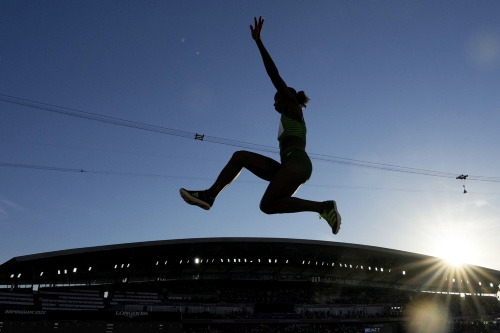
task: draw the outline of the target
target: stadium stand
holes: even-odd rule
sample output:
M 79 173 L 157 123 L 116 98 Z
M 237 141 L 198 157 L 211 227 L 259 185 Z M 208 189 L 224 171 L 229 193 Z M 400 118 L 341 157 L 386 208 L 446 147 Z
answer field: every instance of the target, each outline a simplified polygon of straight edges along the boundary
M 33 295 L 31 290 L 15 290 L 17 291 L 9 290 L 4 291 L 0 291 L 0 307 L 7 307 L 17 309 L 30 310 L 34 308 L 34 304 Z
M 39 290 L 39 298 L 42 310 L 73 310 L 80 311 L 104 309 L 104 304 L 102 296 L 99 295 L 99 291 L 93 290 L 84 290 L 70 289 L 67 293 L 53 288 Z
M 232 332 L 293 332 L 380 332 L 389 333 L 412 332 L 499 332 L 500 304 L 496 297 L 500 278 L 500 272 L 476 266 L 467 265 L 459 269 L 446 266 L 440 259 L 401 251 L 349 244 L 302 240 L 247 238 L 210 238 L 139 243 L 70 250 L 13 258 L 0 267 L 0 332 L 118 332 L 217 333 Z

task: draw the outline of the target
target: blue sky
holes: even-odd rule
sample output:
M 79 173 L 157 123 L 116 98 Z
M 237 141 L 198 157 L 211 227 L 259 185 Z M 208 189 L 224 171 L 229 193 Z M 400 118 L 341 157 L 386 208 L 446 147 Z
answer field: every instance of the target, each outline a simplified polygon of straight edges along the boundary
M 100 245 L 170 239 L 208 237 L 274 237 L 325 240 L 377 246 L 437 256 L 459 255 L 463 261 L 500 270 L 498 238 L 500 231 L 500 163 L 498 125 L 500 121 L 500 34 L 498 1 L 295 1 L 0 1 L 0 7 L 0 263 L 20 255 Z M 344 222 L 340 233 L 333 237 L 326 223 L 313 213 L 266 215 L 259 211 L 259 202 L 267 184 L 246 171 L 220 195 L 210 212 L 184 204 L 178 193 L 179 188 L 198 189 L 208 188 L 237 147 L 109 124 L 7 102 L 9 96 L 130 121 L 231 140 L 276 147 L 279 115 L 273 110 L 274 91 L 249 30 L 254 16 L 265 17 L 262 39 L 288 85 L 307 92 L 311 100 L 304 114 L 308 128 L 308 152 L 327 156 L 330 161 L 313 158 L 313 177 L 295 195 L 312 200 L 336 200 Z M 380 166 L 402 166 L 404 172 L 381 170 Z M 341 163 L 333 157 L 355 160 L 356 165 Z M 454 178 L 462 173 L 470 176 L 465 182 Z M 18 166 L 53 167 L 55 171 Z M 277 153 L 262 153 L 277 159 Z M 89 172 L 61 171 L 65 168 Z

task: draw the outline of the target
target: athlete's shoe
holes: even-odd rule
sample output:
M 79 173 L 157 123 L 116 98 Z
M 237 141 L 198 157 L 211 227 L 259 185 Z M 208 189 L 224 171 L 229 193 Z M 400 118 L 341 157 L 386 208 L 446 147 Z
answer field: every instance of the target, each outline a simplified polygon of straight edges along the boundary
M 208 196 L 205 191 L 189 191 L 183 188 L 180 189 L 180 194 L 181 196 L 188 204 L 195 205 L 202 208 L 206 210 L 209 210 L 213 204 L 214 200 L 213 198 L 208 197 Z
M 324 212 L 320 215 L 320 219 L 322 218 L 326 220 L 332 229 L 332 233 L 335 234 L 339 233 L 341 222 L 341 217 L 339 213 L 338 214 L 337 206 L 335 201 L 326 201 Z

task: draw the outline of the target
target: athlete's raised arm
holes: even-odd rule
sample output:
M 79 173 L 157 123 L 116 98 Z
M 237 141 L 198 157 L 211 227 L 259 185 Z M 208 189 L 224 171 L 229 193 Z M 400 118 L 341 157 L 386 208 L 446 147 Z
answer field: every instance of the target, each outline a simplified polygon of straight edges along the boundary
M 283 99 L 291 101 L 297 102 L 294 95 L 290 92 L 285 82 L 281 77 L 277 68 L 271 57 L 264 46 L 261 40 L 261 33 L 264 21 L 264 19 L 260 16 L 258 22 L 256 17 L 254 17 L 255 28 L 250 24 L 251 36 L 255 41 L 258 47 L 262 57 L 266 71 L 278 93 L 280 94 Z

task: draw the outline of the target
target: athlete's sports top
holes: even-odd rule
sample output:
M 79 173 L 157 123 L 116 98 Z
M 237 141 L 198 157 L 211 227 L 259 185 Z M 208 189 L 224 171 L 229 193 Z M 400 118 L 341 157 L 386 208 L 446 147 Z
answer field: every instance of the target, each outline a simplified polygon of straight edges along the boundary
M 278 141 L 280 141 L 284 138 L 288 136 L 297 136 L 301 138 L 305 141 L 307 132 L 306 125 L 304 122 L 300 122 L 287 116 L 282 114 L 281 117 L 278 135 Z

